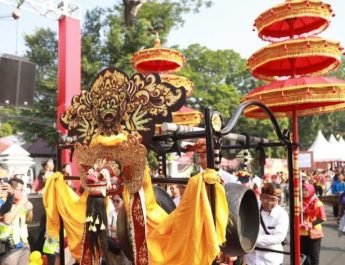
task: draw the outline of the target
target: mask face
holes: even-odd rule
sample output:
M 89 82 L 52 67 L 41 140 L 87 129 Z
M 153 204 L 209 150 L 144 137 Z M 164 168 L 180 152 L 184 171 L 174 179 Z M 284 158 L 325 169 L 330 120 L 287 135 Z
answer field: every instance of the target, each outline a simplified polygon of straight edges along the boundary
M 81 179 L 81 183 L 85 189 L 91 194 L 98 195 L 103 195 L 107 193 L 118 194 L 122 192 L 124 185 L 130 193 L 136 193 L 142 186 L 147 162 L 146 157 L 147 152 L 145 146 L 139 143 L 138 139 L 135 136 L 129 135 L 126 139 L 114 145 L 107 146 L 102 144 L 98 144 L 93 146 L 86 146 L 76 143 L 74 155 L 76 160 Z

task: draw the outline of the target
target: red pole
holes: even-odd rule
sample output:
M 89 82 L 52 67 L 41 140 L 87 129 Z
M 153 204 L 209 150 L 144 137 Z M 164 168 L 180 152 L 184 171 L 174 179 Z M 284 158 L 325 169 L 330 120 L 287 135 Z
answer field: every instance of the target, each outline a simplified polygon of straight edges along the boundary
M 59 31 L 58 54 L 58 87 L 57 110 L 57 130 L 62 134 L 67 134 L 67 130 L 63 128 L 60 122 L 60 116 L 70 104 L 73 96 L 80 93 L 81 73 L 81 36 L 80 21 L 76 19 L 67 16 L 63 16 L 59 21 Z M 69 158 L 70 150 L 62 150 L 61 164 L 70 163 Z M 76 175 L 76 167 L 72 164 L 73 175 Z
M 297 111 L 295 108 L 292 113 L 292 126 L 293 132 L 292 130 L 293 142 L 293 168 L 294 166 L 293 172 L 294 200 L 294 228 L 291 227 L 290 230 L 293 229 L 295 236 L 295 249 L 294 253 L 295 253 L 294 259 L 295 263 L 293 264 L 300 264 L 300 207 L 300 182 L 299 178 L 300 178 L 298 158 L 299 150 L 298 144 L 299 140 L 298 133 L 298 120 Z

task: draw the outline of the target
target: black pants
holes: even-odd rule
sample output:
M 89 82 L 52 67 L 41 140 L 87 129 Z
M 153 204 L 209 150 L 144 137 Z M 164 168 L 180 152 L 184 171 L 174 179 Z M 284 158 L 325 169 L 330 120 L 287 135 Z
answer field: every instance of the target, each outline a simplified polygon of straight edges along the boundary
M 307 256 L 306 260 L 304 263 L 304 265 L 319 265 L 319 257 L 321 246 L 321 238 L 319 239 L 310 239 L 310 237 L 308 236 L 301 236 L 300 239 L 300 243 L 301 253 L 302 253 Z
M 322 186 L 314 185 L 314 186 L 316 193 L 317 196 L 322 196 L 323 194 L 323 190 Z

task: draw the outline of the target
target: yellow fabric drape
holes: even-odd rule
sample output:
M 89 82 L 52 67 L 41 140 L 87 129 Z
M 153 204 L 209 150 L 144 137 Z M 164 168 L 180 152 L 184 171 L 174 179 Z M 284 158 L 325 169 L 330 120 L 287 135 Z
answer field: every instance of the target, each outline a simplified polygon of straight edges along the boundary
M 169 215 L 156 203 L 148 168 L 146 170 L 143 188 L 145 196 L 147 228 L 147 240 L 150 264 L 155 265 L 171 264 L 178 265 L 210 265 L 220 251 L 219 245 L 225 242 L 225 235 L 228 218 L 228 207 L 224 188 L 219 182 L 219 177 L 215 170 L 208 170 L 193 177 L 189 181 L 178 207 Z M 47 232 L 52 238 L 57 238 L 60 226 L 59 213 L 63 219 L 70 249 L 73 256 L 80 260 L 81 250 L 81 243 L 85 219 L 87 193 L 79 197 L 65 184 L 62 173 L 56 173 L 47 180 L 44 199 L 47 215 Z M 216 228 L 215 228 L 207 193 L 206 183 L 215 185 L 216 209 Z M 126 190 L 123 195 L 128 214 L 130 195 Z
M 144 189 L 146 206 L 147 230 L 147 240 L 150 262 L 151 265 L 161 265 L 165 264 L 184 265 L 210 265 L 220 251 L 219 245 L 225 242 L 225 236 L 228 217 L 228 207 L 225 192 L 223 187 L 219 182 L 219 177 L 215 170 L 208 170 L 193 177 L 189 181 L 179 205 L 170 215 L 165 213 L 156 202 L 148 170 L 146 170 L 144 185 Z M 214 225 L 212 214 L 207 194 L 207 188 L 205 183 L 211 184 L 215 184 L 216 208 L 216 229 Z M 125 201 L 128 210 L 129 194 L 125 192 Z
M 80 198 L 65 182 L 63 176 L 59 171 L 48 178 L 45 185 L 45 192 L 43 197 L 43 201 L 47 217 L 47 232 L 50 237 L 54 238 L 58 238 L 60 226 L 60 214 L 64 222 L 64 226 L 68 240 L 69 248 L 73 257 L 80 260 L 81 254 L 81 244 L 85 221 L 87 193 L 85 192 Z

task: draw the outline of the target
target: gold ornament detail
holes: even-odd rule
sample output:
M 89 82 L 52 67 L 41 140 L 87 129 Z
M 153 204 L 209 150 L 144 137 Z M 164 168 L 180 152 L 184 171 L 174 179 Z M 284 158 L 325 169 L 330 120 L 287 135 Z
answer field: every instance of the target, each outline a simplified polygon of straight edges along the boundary
M 74 155 L 76 159 L 82 186 L 90 193 L 104 193 L 106 186 L 106 180 L 100 179 L 98 182 L 91 185 L 87 182 L 88 170 L 98 164 L 100 157 L 103 161 L 105 166 L 96 170 L 100 171 L 104 168 L 108 168 L 110 164 L 115 165 L 119 165 L 119 176 L 123 181 L 127 190 L 131 193 L 135 193 L 142 187 L 146 163 L 146 156 L 147 152 L 145 146 L 139 143 L 138 139 L 132 135 L 128 135 L 127 140 L 124 141 L 114 146 L 106 146 L 98 144 L 91 147 L 77 143 L 75 145 L 75 150 Z
M 212 115 L 211 122 L 212 127 L 215 132 L 220 132 L 222 125 L 222 121 L 220 115 L 217 113 L 216 113 Z

